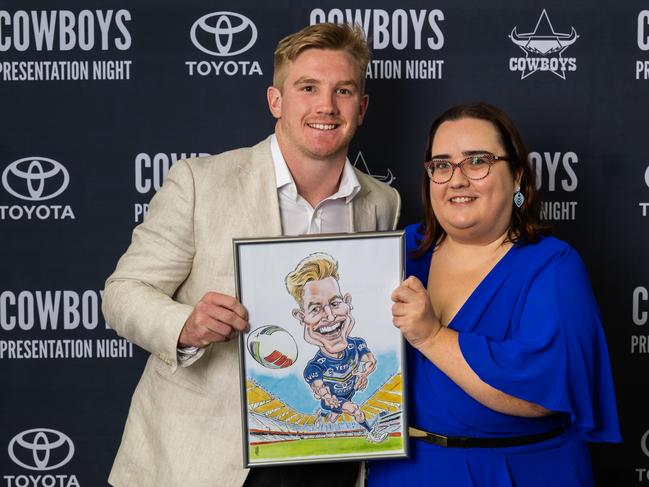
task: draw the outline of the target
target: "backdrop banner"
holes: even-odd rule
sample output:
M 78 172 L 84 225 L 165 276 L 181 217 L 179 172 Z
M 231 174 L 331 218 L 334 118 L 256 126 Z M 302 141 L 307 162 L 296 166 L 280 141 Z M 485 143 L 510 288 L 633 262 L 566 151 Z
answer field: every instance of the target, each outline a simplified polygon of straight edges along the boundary
M 585 259 L 602 312 L 611 356 L 624 439 L 622 445 L 593 445 L 591 451 L 598 486 L 649 486 L 649 417 L 644 397 L 649 384 L 649 145 L 649 3 L 636 0 L 547 0 L 542 2 L 456 0 L 418 1 L 277 1 L 271 6 L 261 0 L 164 2 L 100 0 L 1 0 L 0 5 L 0 207 L 1 248 L 0 323 L 0 486 L 104 486 L 121 437 L 131 396 L 148 353 L 118 337 L 101 315 L 102 288 L 171 166 L 178 159 L 253 145 L 273 131 L 274 121 L 267 108 L 265 92 L 272 79 L 273 51 L 279 39 L 306 25 L 326 21 L 359 23 L 368 34 L 374 55 L 367 71 L 368 114 L 348 153 L 352 164 L 398 189 L 404 201 L 400 228 L 421 218 L 419 191 L 427 132 L 433 119 L 452 104 L 483 100 L 505 109 L 521 130 L 537 175 L 545 219 L 554 224 L 555 234 L 573 245 Z

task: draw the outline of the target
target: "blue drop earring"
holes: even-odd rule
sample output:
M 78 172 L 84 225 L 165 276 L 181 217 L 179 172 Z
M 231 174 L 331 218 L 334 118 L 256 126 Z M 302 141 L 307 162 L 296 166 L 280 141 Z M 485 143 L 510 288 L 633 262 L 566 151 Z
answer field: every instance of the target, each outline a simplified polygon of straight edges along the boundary
M 514 202 L 517 208 L 520 208 L 523 204 L 525 200 L 525 196 L 521 193 L 520 188 L 515 192 L 514 197 Z

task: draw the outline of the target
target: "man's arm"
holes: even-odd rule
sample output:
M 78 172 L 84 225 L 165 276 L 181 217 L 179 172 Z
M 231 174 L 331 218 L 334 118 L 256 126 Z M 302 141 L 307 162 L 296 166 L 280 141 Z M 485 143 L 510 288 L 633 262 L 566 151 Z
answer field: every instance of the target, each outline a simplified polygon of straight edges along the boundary
M 106 282 L 102 309 L 107 320 L 117 333 L 157 356 L 170 366 L 176 367 L 177 346 L 188 345 L 203 346 L 209 343 L 223 340 L 231 336 L 232 331 L 226 328 L 245 329 L 247 316 L 239 303 L 231 297 L 223 295 L 216 299 L 210 292 L 195 306 L 178 302 L 172 298 L 177 289 L 191 273 L 195 255 L 194 236 L 194 218 L 195 196 L 194 176 L 187 161 L 178 161 L 172 167 L 163 186 L 151 201 L 148 213 L 143 223 L 134 230 L 131 244 L 120 260 L 115 271 Z M 216 325 L 210 319 L 214 319 L 220 325 Z
M 356 390 L 361 390 L 365 389 L 368 383 L 368 377 L 376 368 L 376 359 L 371 352 L 367 352 L 361 357 L 359 371 L 354 374 L 358 377 L 357 378 L 354 388 Z

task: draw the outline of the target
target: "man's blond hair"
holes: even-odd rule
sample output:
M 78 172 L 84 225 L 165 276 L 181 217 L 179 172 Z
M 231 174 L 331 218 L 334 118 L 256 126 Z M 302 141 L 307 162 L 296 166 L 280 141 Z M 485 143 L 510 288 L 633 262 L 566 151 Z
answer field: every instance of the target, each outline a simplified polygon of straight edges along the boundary
M 322 252 L 311 254 L 300 261 L 294 270 L 286 276 L 285 281 L 286 287 L 288 291 L 298 304 L 303 308 L 304 302 L 303 298 L 304 292 L 304 286 L 311 281 L 317 281 L 332 277 L 337 281 L 339 280 L 338 267 L 338 262 L 330 255 Z
M 297 32 L 282 39 L 278 44 L 274 54 L 274 65 L 273 86 L 281 91 L 286 77 L 286 66 L 293 61 L 304 51 L 308 49 L 324 49 L 348 52 L 354 59 L 358 65 L 360 84 L 359 89 L 363 95 L 367 68 L 370 58 L 370 52 L 364 32 L 359 25 L 327 23 L 321 23 L 306 27 Z

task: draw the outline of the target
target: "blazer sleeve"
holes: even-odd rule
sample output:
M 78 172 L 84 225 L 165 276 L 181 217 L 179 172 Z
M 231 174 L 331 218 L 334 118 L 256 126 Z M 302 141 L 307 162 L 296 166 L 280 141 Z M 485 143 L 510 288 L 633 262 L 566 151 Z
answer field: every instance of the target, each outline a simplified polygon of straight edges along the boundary
M 118 334 L 153 354 L 175 370 L 177 351 L 177 341 L 183 326 L 194 307 L 174 301 L 173 296 L 178 287 L 188 276 L 192 266 L 195 249 L 194 242 L 194 225 L 195 183 L 191 169 L 187 161 L 178 161 L 172 166 L 163 185 L 151 201 L 147 214 L 142 224 L 135 228 L 130 246 L 119 261 L 115 271 L 106 281 L 102 309 L 108 323 Z

